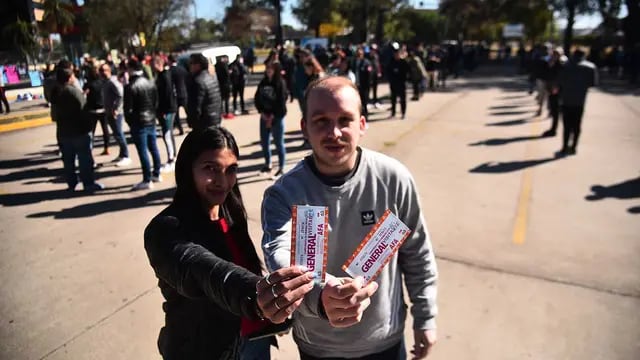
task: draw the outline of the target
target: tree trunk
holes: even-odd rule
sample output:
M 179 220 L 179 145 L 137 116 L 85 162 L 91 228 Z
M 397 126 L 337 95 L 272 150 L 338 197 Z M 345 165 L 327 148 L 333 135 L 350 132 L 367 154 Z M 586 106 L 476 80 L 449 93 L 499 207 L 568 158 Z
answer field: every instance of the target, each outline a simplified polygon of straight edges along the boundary
M 575 22 L 575 18 L 576 2 L 572 0 L 567 0 L 566 4 L 567 4 L 568 15 L 567 20 L 567 24 L 565 29 L 564 40 L 564 51 L 568 57 L 571 52 L 571 47 L 573 40 L 573 27 Z

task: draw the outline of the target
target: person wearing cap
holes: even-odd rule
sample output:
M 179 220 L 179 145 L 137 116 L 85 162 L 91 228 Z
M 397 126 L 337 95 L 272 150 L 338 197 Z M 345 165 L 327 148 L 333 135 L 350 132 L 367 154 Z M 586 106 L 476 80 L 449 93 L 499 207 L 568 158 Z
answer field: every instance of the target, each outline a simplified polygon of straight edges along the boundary
M 396 102 L 399 98 L 401 109 L 402 119 L 406 119 L 406 110 L 407 106 L 406 101 L 406 83 L 410 69 L 402 50 L 397 42 L 392 43 L 393 56 L 388 65 L 386 71 L 390 87 L 391 97 L 391 118 L 396 117 Z
M 188 88 L 187 123 L 194 129 L 202 129 L 211 126 L 220 126 L 221 122 L 222 102 L 220 91 L 219 84 L 216 78 L 209 73 L 209 60 L 201 53 L 191 54 L 189 61 L 189 69 L 192 76 L 192 80 L 189 84 Z

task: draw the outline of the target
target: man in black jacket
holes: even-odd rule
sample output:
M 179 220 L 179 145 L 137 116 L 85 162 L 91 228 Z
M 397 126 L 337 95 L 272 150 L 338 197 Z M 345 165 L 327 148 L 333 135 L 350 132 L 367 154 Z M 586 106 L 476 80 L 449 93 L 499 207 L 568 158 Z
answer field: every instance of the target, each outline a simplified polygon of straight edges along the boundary
M 171 55 L 167 58 L 170 65 L 171 79 L 176 92 L 176 97 L 177 103 L 176 114 L 174 120 L 174 127 L 179 130 L 179 135 L 183 135 L 184 131 L 182 127 L 179 108 L 182 107 L 186 112 L 187 108 L 187 87 L 186 85 L 189 74 L 183 66 L 178 65 L 175 55 Z
M 92 135 L 93 125 L 90 118 L 84 113 L 85 99 L 82 91 L 73 85 L 77 80 L 72 69 L 71 63 L 63 60 L 56 66 L 56 74 L 57 86 L 52 90 L 51 101 L 55 106 L 56 134 L 62 155 L 65 179 L 67 183 L 69 191 L 74 191 L 78 181 L 75 163 L 78 157 L 80 176 L 85 191 L 103 190 L 104 186 L 94 181 L 94 172 L 93 168 L 94 162 L 91 151 L 92 147 Z
M 143 177 L 143 181 L 133 186 L 132 190 L 153 189 L 153 182 L 158 182 L 162 181 L 160 174 L 161 161 L 156 141 L 156 131 L 155 126 L 158 97 L 156 86 L 150 81 L 144 77 L 142 66 L 140 62 L 134 59 L 130 59 L 128 65 L 128 69 L 130 77 L 129 82 L 124 91 L 124 103 L 125 119 L 131 130 L 131 135 L 136 147 L 141 162 Z M 154 167 L 152 172 L 147 151 L 151 152 Z
M 246 66 L 244 64 L 242 55 L 238 55 L 235 61 L 230 66 L 232 90 L 233 103 L 234 115 L 248 114 L 245 108 L 244 97 L 244 90 L 246 82 L 247 70 Z M 240 100 L 240 105 L 241 111 L 237 106 L 237 100 L 238 96 Z
M 219 86 L 222 103 L 224 107 L 224 111 L 222 117 L 224 119 L 231 119 L 235 116 L 229 111 L 229 98 L 231 94 L 231 83 L 229 66 L 228 61 L 229 61 L 228 56 L 225 55 L 218 57 L 215 66 L 215 71 Z
M 202 129 L 211 126 L 221 126 L 221 99 L 219 86 L 216 78 L 210 74 L 208 69 L 209 63 L 206 57 L 200 53 L 190 55 L 190 71 L 193 77 L 188 87 L 188 122 L 191 127 L 195 129 Z
M 403 55 L 403 51 L 398 43 L 393 43 L 392 46 L 394 55 L 387 68 L 386 72 L 389 82 L 391 94 L 391 118 L 395 117 L 396 113 L 396 101 L 399 97 L 403 121 L 405 119 L 406 113 L 406 83 L 409 70 L 409 66 Z
M 353 69 L 356 79 L 356 85 L 358 89 L 362 106 L 362 113 L 367 119 L 368 115 L 367 106 L 369 102 L 369 95 L 373 70 L 373 68 L 369 60 L 364 57 L 364 51 L 361 45 L 357 50 L 355 59 L 353 61 Z
M 177 111 L 177 105 L 176 92 L 172 82 L 169 66 L 165 66 L 165 62 L 160 56 L 155 56 L 153 62 L 153 66 L 156 73 L 156 87 L 158 91 L 158 98 L 157 117 L 161 125 L 163 138 L 167 151 L 167 164 L 161 167 L 161 172 L 172 172 L 175 166 L 174 163 L 177 151 L 173 134 L 173 123 L 175 115 Z

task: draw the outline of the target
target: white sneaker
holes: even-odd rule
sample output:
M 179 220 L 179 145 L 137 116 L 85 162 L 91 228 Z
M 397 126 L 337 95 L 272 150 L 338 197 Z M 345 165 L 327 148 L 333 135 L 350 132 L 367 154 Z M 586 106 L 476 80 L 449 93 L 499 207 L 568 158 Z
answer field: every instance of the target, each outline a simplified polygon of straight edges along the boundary
M 133 186 L 131 190 L 134 191 L 144 190 L 153 189 L 154 186 L 152 182 L 145 182 L 143 181 Z
M 132 160 L 131 159 L 127 157 L 123 157 L 118 160 L 115 165 L 117 166 L 115 167 L 122 167 L 129 166 L 132 162 Z
M 235 110 L 234 113 L 234 115 L 238 116 L 241 115 L 241 111 L 239 110 Z
M 160 172 L 163 173 L 169 173 L 174 171 L 175 169 L 175 162 L 169 162 L 161 167 Z
M 382 105 L 378 102 L 377 101 L 374 105 L 375 108 L 378 109 L 382 108 Z
M 161 175 L 157 176 L 152 176 L 151 178 L 151 182 L 154 183 L 159 183 L 163 181 L 163 180 Z

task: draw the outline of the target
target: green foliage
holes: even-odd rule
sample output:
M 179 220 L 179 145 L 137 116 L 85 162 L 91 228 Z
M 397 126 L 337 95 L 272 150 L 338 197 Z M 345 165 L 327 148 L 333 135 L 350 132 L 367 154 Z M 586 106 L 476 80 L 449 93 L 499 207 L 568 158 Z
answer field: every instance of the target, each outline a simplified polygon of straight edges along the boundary
M 415 9 L 407 6 L 404 6 L 395 13 L 385 25 L 385 32 L 386 36 L 392 39 L 405 42 L 406 41 L 417 43 L 421 42 L 428 43 L 435 43 L 440 42 L 443 38 L 446 18 L 435 11 Z
M 2 32 L 3 38 L 11 42 L 23 57 L 29 60 L 30 58 L 34 60 L 37 58 L 38 46 L 38 42 L 36 38 L 36 32 L 37 30 L 32 23 L 16 18 L 16 21 L 5 26 Z
M 71 5 L 60 0 L 45 0 L 43 4 L 44 13 L 43 22 L 49 33 L 63 33 L 74 25 L 75 17 L 72 11 Z

